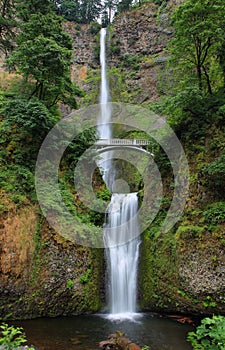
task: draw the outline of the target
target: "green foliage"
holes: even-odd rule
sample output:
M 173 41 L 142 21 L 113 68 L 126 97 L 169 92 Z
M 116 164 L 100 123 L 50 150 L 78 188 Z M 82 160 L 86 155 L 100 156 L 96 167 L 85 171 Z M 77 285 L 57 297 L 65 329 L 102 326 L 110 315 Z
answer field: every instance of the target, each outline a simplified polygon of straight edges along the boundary
M 176 68 L 178 64 L 178 69 L 183 69 L 182 73 L 186 73 L 196 78 L 196 84 L 200 90 L 207 92 L 211 94 L 216 83 L 213 79 L 212 69 L 212 64 L 214 65 L 219 64 L 217 56 L 218 48 L 223 45 L 224 39 L 223 31 L 225 6 L 223 0 L 217 0 L 213 2 L 206 0 L 189 0 L 182 3 L 175 11 L 173 17 L 173 22 L 176 30 L 174 39 L 170 43 L 171 64 Z M 181 79 L 184 80 L 185 76 Z
M 0 17 L 0 51 L 7 55 L 11 52 L 14 46 L 15 30 L 16 25 L 15 16 L 15 10 L 14 1 L 12 0 L 2 0 L 0 3 L 1 4 Z
M 209 224 L 214 225 L 221 224 L 225 222 L 225 202 L 216 202 L 212 204 L 203 212 L 204 221 Z
M 101 28 L 101 26 L 98 22 L 92 21 L 90 24 L 89 31 L 91 34 L 96 34 L 94 35 L 98 34 Z
M 92 269 L 90 268 L 89 268 L 84 275 L 80 276 L 80 282 L 84 284 L 88 282 L 90 278 L 92 273 Z
M 199 140 L 202 136 L 206 135 L 207 131 L 212 123 L 219 125 L 223 123 L 224 113 L 223 115 L 224 96 L 219 92 L 212 95 L 206 95 L 196 87 L 188 87 L 182 86 L 178 92 L 174 96 L 164 97 L 160 103 L 155 103 L 151 108 L 157 113 L 167 115 L 167 120 L 169 124 L 182 139 L 193 144 L 193 140 Z
M 80 5 L 80 13 L 81 23 L 89 23 L 92 21 L 97 20 L 97 18 L 99 18 L 100 13 L 102 9 L 102 5 L 101 0 L 84 0 Z
M 81 22 L 80 9 L 80 4 L 78 1 L 72 0 L 59 0 L 57 1 L 58 7 L 58 13 L 66 19 L 66 20 L 70 21 L 79 22 L 77 23 Z
M 175 238 L 178 239 L 192 239 L 197 238 L 203 234 L 206 228 L 204 227 L 196 226 L 188 224 L 189 225 L 182 224 L 184 225 L 180 225 L 175 235 Z
M 74 283 L 70 278 L 67 282 L 67 287 L 68 289 L 72 289 L 74 285 Z
M 140 66 L 140 64 L 139 64 L 141 60 L 142 59 L 138 56 L 134 55 L 132 56 L 128 54 L 124 54 L 126 55 L 123 55 L 123 63 L 122 63 L 124 67 L 128 68 L 132 68 L 134 70 L 139 70 Z
M 189 332 L 187 337 L 188 341 L 190 341 L 192 345 L 194 350 L 223 350 L 225 347 L 225 316 L 214 316 L 211 318 L 204 318 L 201 323 L 197 328 L 195 332 Z
M 73 95 L 81 95 L 81 90 L 76 87 L 72 82 L 70 77 L 72 50 L 72 39 L 62 28 L 61 19 L 54 12 L 50 12 L 45 15 L 39 12 L 32 14 L 27 22 L 22 25 L 22 30 L 16 38 L 17 46 L 12 55 L 7 61 L 10 67 L 16 69 L 16 72 L 22 75 L 25 81 L 33 85 L 29 98 L 34 96 L 45 103 L 49 108 L 54 105 L 60 100 L 69 103 L 74 109 L 77 105 Z
M 1 156 L 0 163 L 4 165 L 12 163 L 26 166 L 30 169 L 32 168 L 36 159 L 37 153 L 41 144 L 49 129 L 51 129 L 55 123 L 57 119 L 51 116 L 48 110 L 42 103 L 37 100 L 32 100 L 28 101 L 26 100 L 16 99 L 8 102 L 2 112 L 3 117 L 0 126 L 1 133 L 0 142 L 3 147 L 2 151 L 0 155 Z
M 217 304 L 214 300 L 213 302 L 211 296 L 206 296 L 202 302 L 202 305 L 206 308 L 212 307 L 216 307 L 217 305 Z
M 129 11 L 127 10 L 131 9 L 132 5 L 132 0 L 121 0 L 118 5 L 117 8 L 117 12 L 120 13 L 125 11 Z
M 0 185 L 1 189 L 9 193 L 12 200 L 19 207 L 25 202 L 27 202 L 27 196 L 32 200 L 36 199 L 34 191 L 34 176 L 32 172 L 27 168 L 20 165 L 16 165 L 12 164 L 13 165 L 3 165 L 1 168 L 0 181 Z M 2 209 L 7 209 L 6 207 Z
M 45 106 L 40 102 L 36 100 L 25 101 L 27 100 L 16 99 L 18 100 L 11 100 L 6 103 L 2 111 L 2 119 L 0 122 L 0 142 L 1 146 L 0 157 L 1 172 L 0 179 L 0 185 L 2 189 L 9 193 L 12 200 L 19 206 L 24 202 L 26 202 L 26 196 L 35 201 L 34 182 L 34 168 L 39 148 L 49 129 L 51 129 L 55 123 L 57 119 L 51 115 Z
M 66 20 L 71 21 L 73 21 L 79 23 L 89 23 L 98 19 L 102 10 L 102 2 L 99 0 L 87 0 L 83 1 L 73 0 L 57 0 L 58 8 L 58 13 L 63 16 Z
M 155 4 L 160 6 L 165 4 L 169 1 L 167 0 L 153 0 L 153 4 L 154 2 Z
M 30 21 L 29 20 L 31 15 L 38 13 L 39 13 L 44 16 L 47 14 L 51 12 L 56 11 L 56 6 L 55 1 L 49 0 L 25 0 L 27 1 L 20 0 L 16 0 L 15 3 L 18 17 L 24 22 Z
M 94 143 L 96 139 L 96 128 L 90 128 L 79 134 L 71 141 L 63 155 L 63 162 L 66 167 L 67 167 L 68 171 L 71 169 L 72 173 L 70 173 L 71 177 L 69 175 L 69 177 L 73 182 L 74 176 L 74 167 L 76 163 L 80 158 L 80 156 L 84 153 L 86 149 L 90 147 L 90 145 Z
M 222 154 L 213 161 L 208 164 L 204 166 L 203 171 L 207 176 L 209 180 L 212 185 L 221 188 L 224 186 L 225 182 L 225 155 L 223 154 Z
M 25 335 L 22 328 L 20 327 L 9 326 L 8 324 L 4 323 L 3 322 L 0 326 L 0 343 L 4 348 L 6 350 L 14 350 L 21 346 L 25 343 L 27 342 Z M 34 348 L 32 347 L 27 347 L 28 350 L 34 350 Z

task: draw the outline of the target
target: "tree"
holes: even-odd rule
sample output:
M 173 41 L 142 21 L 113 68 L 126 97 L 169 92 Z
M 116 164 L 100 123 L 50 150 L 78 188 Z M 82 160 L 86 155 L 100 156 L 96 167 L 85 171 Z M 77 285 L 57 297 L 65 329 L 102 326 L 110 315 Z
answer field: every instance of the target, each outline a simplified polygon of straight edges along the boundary
M 109 15 L 106 9 L 104 9 L 101 16 L 101 23 L 103 28 L 108 26 L 110 23 L 109 19 Z
M 81 22 L 80 5 L 79 1 L 77 0 L 61 0 L 57 2 L 58 6 L 58 13 L 63 16 L 66 20 L 70 21 Z
M 51 0 L 25 0 L 27 1 L 21 0 L 15 0 L 18 17 L 23 21 L 25 22 L 29 21 L 31 15 L 33 14 L 40 13 L 43 15 L 45 15 L 53 11 L 57 11 L 57 7 L 55 1 Z
M 98 19 L 102 10 L 102 1 L 100 0 L 82 0 L 80 4 L 80 8 L 81 22 L 84 23 L 90 23 L 90 22 L 95 20 Z
M 16 25 L 15 16 L 15 12 L 14 1 L 12 0 L 0 0 L 0 9 L 1 7 L 0 14 L 0 51 L 2 51 L 5 55 L 9 55 L 7 54 L 12 51 L 13 47 L 13 42 L 15 35 L 15 29 Z
M 118 4 L 118 0 L 105 0 L 104 3 L 104 8 L 107 9 L 108 12 L 109 22 L 113 21 L 112 20 L 113 13 L 116 9 Z
M 53 106 L 59 101 L 69 102 L 72 107 L 76 107 L 76 103 L 74 97 L 75 94 L 79 94 L 80 90 L 72 83 L 70 76 L 70 66 L 72 51 L 72 38 L 62 29 L 61 20 L 55 13 L 51 12 L 45 15 L 39 13 L 31 15 L 29 20 L 23 24 L 22 29 L 16 40 L 17 46 L 12 55 L 7 61 L 10 66 L 15 68 L 17 73 L 21 74 L 26 82 L 31 84 L 32 88 L 29 98 L 35 96 L 49 107 Z
M 223 29 L 222 32 L 221 43 L 218 48 L 217 54 L 217 58 L 219 62 L 222 71 L 223 77 L 223 89 L 225 89 L 225 13 L 221 21 L 221 28 Z
M 170 48 L 170 54 L 174 65 L 178 64 L 186 69 L 192 70 L 192 74 L 196 77 L 199 90 L 205 90 L 212 95 L 212 83 L 211 68 L 217 52 L 223 40 L 223 32 L 222 23 L 224 22 L 225 10 L 225 3 L 221 0 L 189 0 L 182 3 L 175 11 L 173 17 L 173 21 L 175 28 L 175 38 L 171 41 Z
M 130 9 L 132 5 L 132 2 L 134 1 L 130 0 L 121 0 L 118 4 L 117 9 L 118 13 L 126 11 Z

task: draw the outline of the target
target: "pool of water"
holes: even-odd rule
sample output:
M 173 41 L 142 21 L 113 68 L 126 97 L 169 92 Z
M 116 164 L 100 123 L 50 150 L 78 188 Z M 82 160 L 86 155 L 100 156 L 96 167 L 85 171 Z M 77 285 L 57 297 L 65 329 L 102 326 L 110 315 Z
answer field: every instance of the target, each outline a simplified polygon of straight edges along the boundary
M 23 327 L 29 344 L 34 346 L 39 350 L 95 350 L 99 349 L 99 342 L 106 339 L 108 335 L 118 330 L 122 331 L 130 339 L 141 347 L 148 345 L 151 350 L 192 350 L 191 346 L 186 340 L 187 333 L 194 328 L 191 326 L 181 324 L 173 320 L 165 318 L 160 318 L 158 315 L 144 314 L 133 321 L 126 320 L 122 321 L 116 320 L 113 321 L 100 315 L 79 316 L 51 318 L 42 318 L 31 320 L 13 322 L 13 325 Z

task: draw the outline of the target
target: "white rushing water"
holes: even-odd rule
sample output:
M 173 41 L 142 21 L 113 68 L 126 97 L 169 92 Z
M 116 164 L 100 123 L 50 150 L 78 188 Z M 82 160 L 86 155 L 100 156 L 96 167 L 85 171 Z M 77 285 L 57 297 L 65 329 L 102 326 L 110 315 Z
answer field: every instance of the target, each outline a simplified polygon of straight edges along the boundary
M 111 137 L 111 125 L 109 124 L 111 120 L 111 110 L 108 103 L 110 98 L 109 91 L 106 66 L 106 35 L 107 33 L 106 28 L 102 28 L 100 32 L 100 58 L 101 72 L 101 76 L 100 95 L 99 100 L 101 108 L 99 117 L 98 122 L 98 130 L 99 138 L 102 139 L 110 139 Z
M 104 238 L 107 261 L 107 269 L 109 273 L 109 291 L 108 291 L 110 302 L 110 318 L 115 319 L 133 318 L 136 310 L 137 280 L 137 272 L 139 248 L 139 228 L 137 216 L 138 206 L 138 200 L 137 193 L 113 193 L 110 204 L 107 209 L 106 221 L 104 225 Z M 106 62 L 106 38 L 107 32 L 104 27 L 100 33 L 100 53 L 101 73 L 100 102 L 101 110 L 98 122 L 98 134 L 100 139 L 108 139 L 112 138 L 111 122 L 111 111 L 109 103 L 109 88 L 107 79 Z M 112 189 L 114 189 L 113 182 L 115 185 L 115 171 L 112 160 L 113 156 L 113 151 L 108 151 L 101 155 L 101 161 L 99 164 L 106 184 L 112 192 L 117 192 Z
M 137 193 L 121 194 L 114 193 L 112 196 L 108 209 L 108 220 L 105 224 L 105 244 L 108 248 L 106 249 L 109 277 L 109 288 L 110 310 L 110 318 L 131 318 L 136 311 L 137 278 L 137 271 L 139 247 L 140 242 L 139 238 L 135 238 L 139 229 L 138 221 L 136 217 L 136 214 L 138 210 L 138 200 Z
M 98 120 L 98 135 L 100 139 L 110 139 L 112 136 L 111 123 L 110 125 L 111 117 L 111 110 L 109 102 L 110 97 L 109 93 L 109 89 L 107 76 L 106 61 L 106 38 L 107 32 L 106 28 L 102 28 L 100 32 L 100 56 L 101 74 L 100 97 L 99 95 L 100 108 L 100 112 Z M 114 179 L 114 172 L 112 166 L 113 151 L 109 151 L 101 154 L 101 160 L 99 163 L 103 177 L 103 179 L 110 190 Z

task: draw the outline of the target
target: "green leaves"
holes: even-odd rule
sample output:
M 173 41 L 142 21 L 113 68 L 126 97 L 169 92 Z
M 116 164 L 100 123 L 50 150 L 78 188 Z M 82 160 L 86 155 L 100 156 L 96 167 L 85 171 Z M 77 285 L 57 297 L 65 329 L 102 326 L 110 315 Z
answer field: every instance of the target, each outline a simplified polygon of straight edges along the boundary
M 16 349 L 23 344 L 27 342 L 25 335 L 22 328 L 20 327 L 9 326 L 8 324 L 4 323 L 3 322 L 0 326 L 1 331 L 0 344 L 3 345 L 4 349 L 7 350 L 14 350 Z M 34 348 L 32 347 L 27 347 L 28 350 L 34 350 Z
M 31 15 L 29 20 L 22 25 L 22 30 L 16 40 L 17 46 L 12 55 L 7 61 L 10 67 L 16 68 L 17 72 L 22 75 L 25 81 L 33 87 L 28 97 L 36 97 L 43 102 L 49 108 L 57 104 L 59 100 L 67 103 L 73 108 L 77 107 L 74 95 L 80 95 L 81 91 L 71 80 L 70 74 L 71 70 L 72 44 L 72 38 L 62 29 L 61 20 L 53 11 L 44 15 L 40 11 L 36 14 Z
M 204 318 L 201 323 L 197 328 L 195 332 L 189 332 L 187 337 L 188 341 L 190 341 L 192 345 L 194 350 L 223 350 L 225 347 L 225 316 L 214 316 L 211 318 Z
M 211 94 L 216 81 L 213 80 L 211 69 L 212 65 L 220 64 L 217 58 L 217 52 L 224 42 L 224 36 L 223 31 L 225 10 L 225 6 L 222 0 L 211 1 L 205 0 L 189 0 L 182 3 L 175 11 L 173 17 L 173 23 L 175 27 L 175 37 L 170 43 L 169 48 L 172 65 L 176 66 L 177 63 L 185 69 L 187 73 L 195 76 L 199 90 L 203 90 Z M 192 72 L 190 73 L 189 72 L 191 68 Z
M 214 225 L 221 224 L 225 222 L 225 202 L 216 202 L 208 206 L 208 207 L 203 213 L 205 223 L 206 222 L 209 224 Z
M 28 101 L 17 99 L 15 100 L 11 100 L 5 107 L 2 112 L 3 119 L 0 123 L 0 135 L 1 133 L 0 141 L 4 154 L 0 154 L 1 158 L 0 160 L 1 164 L 4 162 L 11 164 L 11 162 L 25 166 L 29 168 L 33 168 L 37 153 L 40 146 L 49 129 L 55 124 L 56 118 L 52 117 L 47 109 L 41 102 L 33 100 Z
M 18 16 L 21 20 L 25 22 L 29 21 L 31 15 L 33 14 L 40 13 L 43 15 L 45 15 L 51 12 L 56 11 L 57 7 L 56 6 L 55 1 L 49 0 L 25 0 L 27 1 L 21 0 L 17 0 L 15 1 L 16 5 L 16 8 Z
M 13 42 L 15 35 L 15 29 L 16 25 L 15 14 L 14 1 L 12 0 L 1 0 L 0 3 L 0 51 L 7 55 L 9 53 L 10 53 L 13 48 Z
M 65 18 L 70 21 L 74 21 L 80 23 L 89 23 L 99 18 L 102 8 L 102 4 L 101 0 L 86 0 L 82 1 L 74 0 L 58 0 L 57 3 L 58 3 L 59 13 Z

